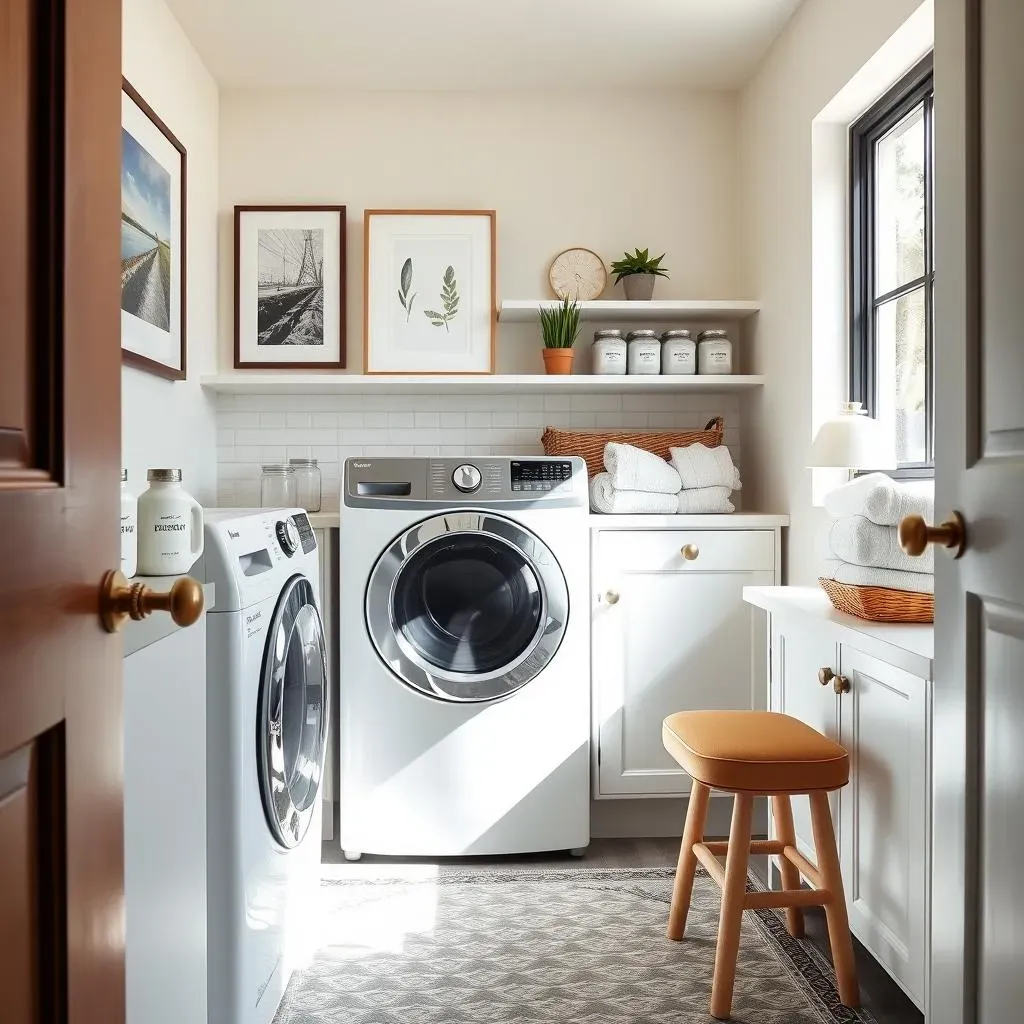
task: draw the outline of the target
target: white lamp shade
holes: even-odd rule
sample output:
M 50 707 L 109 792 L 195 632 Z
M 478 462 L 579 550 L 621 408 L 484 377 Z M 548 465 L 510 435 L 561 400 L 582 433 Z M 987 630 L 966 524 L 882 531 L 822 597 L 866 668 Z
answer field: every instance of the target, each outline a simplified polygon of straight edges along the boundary
M 861 408 L 861 403 L 844 403 L 840 414 L 823 423 L 814 438 L 808 463 L 811 468 L 828 467 L 851 469 L 882 469 L 895 468 L 897 464 L 893 439 L 889 431 L 877 420 L 866 416 Z

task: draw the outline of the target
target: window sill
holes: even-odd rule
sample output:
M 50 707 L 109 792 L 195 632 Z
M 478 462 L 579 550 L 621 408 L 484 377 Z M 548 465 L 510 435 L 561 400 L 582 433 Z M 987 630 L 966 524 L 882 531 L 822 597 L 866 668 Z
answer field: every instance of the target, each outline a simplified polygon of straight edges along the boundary
M 863 470 L 856 473 L 857 477 L 876 472 L 880 472 L 895 480 L 909 481 L 934 479 L 935 471 L 933 466 L 920 465 L 922 466 L 909 466 L 897 469 L 881 470 Z

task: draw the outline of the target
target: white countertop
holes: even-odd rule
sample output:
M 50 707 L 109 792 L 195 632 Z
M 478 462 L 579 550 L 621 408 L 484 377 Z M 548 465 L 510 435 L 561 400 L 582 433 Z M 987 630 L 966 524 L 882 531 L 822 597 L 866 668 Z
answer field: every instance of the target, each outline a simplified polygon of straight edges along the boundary
M 163 639 L 181 628 L 172 619 L 169 613 L 156 612 L 139 621 L 128 620 L 123 629 L 123 657 L 127 657 L 146 647 Z M 176 581 L 190 574 L 152 577 L 136 576 L 129 579 L 129 584 L 142 583 L 158 592 L 168 591 Z M 215 603 L 215 585 L 211 583 L 203 583 L 204 613 L 211 610 Z
M 612 515 L 592 514 L 588 516 L 590 528 L 635 530 L 644 529 L 718 529 L 731 530 L 772 529 L 789 525 L 788 515 L 739 512 L 730 514 L 681 515 Z M 309 513 L 310 524 L 315 529 L 327 529 L 338 528 L 340 524 L 340 511 Z

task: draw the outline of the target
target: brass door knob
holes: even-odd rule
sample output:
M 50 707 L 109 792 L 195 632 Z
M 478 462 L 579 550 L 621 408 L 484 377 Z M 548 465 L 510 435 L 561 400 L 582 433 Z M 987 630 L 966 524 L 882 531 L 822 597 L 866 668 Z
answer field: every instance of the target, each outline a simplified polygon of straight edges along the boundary
M 840 695 L 851 692 L 851 685 L 849 679 L 842 675 L 836 675 L 833 680 L 833 688 L 836 694 Z
M 964 552 L 966 545 L 966 529 L 963 516 L 955 510 L 949 519 L 938 526 L 928 526 L 920 515 L 910 515 L 903 518 L 899 525 L 898 536 L 901 547 L 906 554 L 913 556 L 921 556 L 929 544 L 936 544 L 951 550 L 954 558 L 959 558 Z
M 827 686 L 834 679 L 835 675 L 834 671 L 829 666 L 824 666 L 819 669 L 817 677 L 819 682 L 822 686 Z
M 698 558 L 700 551 L 699 546 L 692 544 L 686 544 L 681 548 L 680 553 L 685 560 L 692 561 Z
M 192 577 L 178 578 L 167 593 L 159 593 L 140 582 L 130 583 L 118 569 L 105 573 L 100 589 L 100 620 L 106 632 L 118 632 L 127 620 L 140 621 L 155 611 L 167 611 L 178 626 L 187 627 L 197 622 L 204 608 L 204 595 L 202 586 Z
M 605 594 L 605 599 L 608 604 L 613 605 L 617 603 L 620 599 L 620 595 L 617 591 L 609 590 Z

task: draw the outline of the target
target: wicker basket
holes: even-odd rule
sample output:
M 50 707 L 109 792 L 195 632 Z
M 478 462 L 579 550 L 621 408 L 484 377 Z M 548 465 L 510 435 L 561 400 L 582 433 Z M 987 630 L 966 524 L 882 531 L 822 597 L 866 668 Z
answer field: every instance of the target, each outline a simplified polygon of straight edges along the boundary
M 629 444 L 653 453 L 666 460 L 671 457 L 670 448 L 700 443 L 708 447 L 717 447 L 723 443 L 724 421 L 722 417 L 716 417 L 702 430 L 676 431 L 618 431 L 566 430 L 548 426 L 543 433 L 541 440 L 546 455 L 558 457 L 578 456 L 584 458 L 590 478 L 602 471 L 604 448 L 610 442 Z
M 847 584 L 823 577 L 817 581 L 828 596 L 835 609 L 869 621 L 899 623 L 932 623 L 934 619 L 934 595 L 897 590 L 888 588 Z

